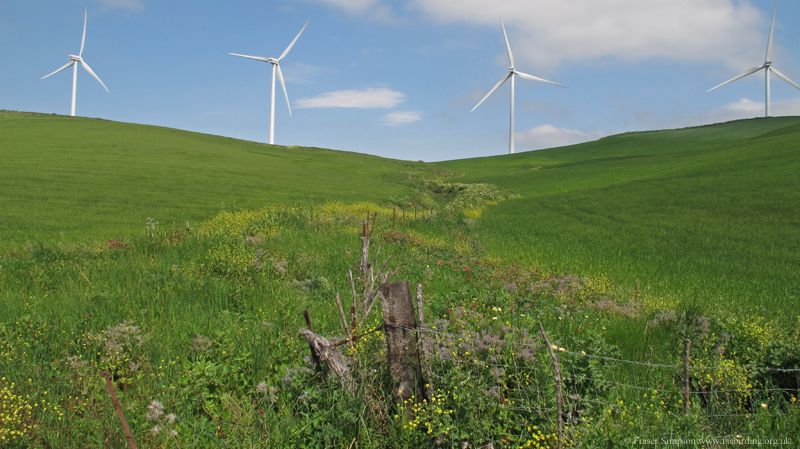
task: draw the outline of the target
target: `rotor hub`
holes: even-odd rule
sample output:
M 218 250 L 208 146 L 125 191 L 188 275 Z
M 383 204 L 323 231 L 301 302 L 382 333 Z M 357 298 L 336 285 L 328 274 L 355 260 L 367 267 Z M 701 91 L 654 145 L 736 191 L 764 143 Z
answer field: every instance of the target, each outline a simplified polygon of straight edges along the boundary
M 77 62 L 81 62 L 82 60 L 81 56 L 72 55 L 68 55 L 68 57 L 69 59 Z

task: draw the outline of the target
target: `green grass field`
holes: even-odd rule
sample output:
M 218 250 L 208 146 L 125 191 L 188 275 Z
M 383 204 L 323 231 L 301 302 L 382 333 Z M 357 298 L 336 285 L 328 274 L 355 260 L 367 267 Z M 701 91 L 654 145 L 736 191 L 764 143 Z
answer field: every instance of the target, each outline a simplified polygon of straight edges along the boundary
M 435 166 L 315 148 L 274 146 L 159 127 L 112 122 L 94 119 L 0 111 L 0 234 L 3 240 L 0 249 L 27 243 L 77 243 L 131 235 L 143 230 L 148 216 L 165 225 L 183 226 L 186 221 L 195 223 L 221 210 L 256 208 L 272 203 L 311 204 L 327 200 L 358 201 L 384 201 L 391 196 L 402 197 L 412 193 L 412 188 L 402 183 L 411 175 L 433 172 Z
M 108 371 L 138 447 L 365 448 L 556 447 L 555 392 L 550 356 L 537 330 L 542 322 L 561 362 L 567 446 L 593 448 L 641 447 L 641 440 L 717 438 L 716 444 L 653 444 L 657 447 L 716 447 L 725 438 L 791 438 L 800 433 L 798 284 L 800 237 L 799 118 L 757 119 L 689 129 L 620 135 L 576 146 L 506 156 L 430 164 L 399 161 L 329 150 L 272 146 L 163 128 L 78 118 L 0 111 L 0 448 L 128 447 L 102 374 Z M 352 349 L 341 345 L 356 379 L 353 393 L 330 376 L 325 384 L 312 369 L 307 344 L 298 334 L 308 309 L 316 331 L 335 341 L 344 335 L 333 294 L 340 293 L 346 305 L 352 300 L 346 271 L 353 268 L 359 293 L 367 286 L 366 275 L 357 272 L 365 212 L 378 213 L 371 253 L 381 246 L 379 261 L 423 289 L 433 396 L 403 404 L 392 393 L 379 305 L 357 330 L 364 334 Z M 683 340 L 691 338 L 690 403 L 684 406 Z M 420 215 L 414 220 L 410 206 L 392 222 L 393 206 L 418 204 Z
M 510 200 L 486 211 L 477 231 L 487 252 L 493 256 L 563 272 L 603 275 L 628 288 L 686 303 L 698 302 L 706 308 L 746 313 L 759 307 L 758 315 L 784 319 L 791 325 L 800 299 L 800 178 L 800 117 L 747 120 L 705 127 L 614 136 L 585 144 L 507 156 L 446 162 L 440 165 L 464 174 L 460 182 L 486 182 L 519 192 L 523 198 Z

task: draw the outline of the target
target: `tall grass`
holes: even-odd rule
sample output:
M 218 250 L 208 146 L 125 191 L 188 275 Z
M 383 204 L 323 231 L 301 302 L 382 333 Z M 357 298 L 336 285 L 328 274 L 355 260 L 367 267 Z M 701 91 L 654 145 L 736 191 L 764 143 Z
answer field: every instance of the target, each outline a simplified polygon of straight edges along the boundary
M 454 447 L 492 443 L 497 447 L 554 447 L 552 374 L 535 331 L 537 322 L 543 322 L 554 343 L 577 355 L 561 360 L 569 380 L 570 407 L 583 413 L 570 424 L 566 437 L 576 445 L 609 445 L 641 433 L 641 426 L 655 426 L 677 435 L 709 435 L 708 426 L 736 427 L 731 418 L 744 414 L 755 418 L 736 430 L 751 436 L 797 428 L 800 411 L 788 397 L 771 397 L 768 411 L 755 416 L 737 406 L 712 417 L 698 404 L 690 420 L 680 418 L 674 371 L 588 362 L 577 351 L 651 363 L 677 363 L 683 337 L 695 339 L 694 363 L 700 366 L 798 366 L 793 356 L 798 336 L 763 320 L 741 320 L 730 314 L 707 316 L 702 309 L 681 308 L 664 315 L 657 304 L 628 301 L 607 279 L 574 277 L 490 259 L 472 234 L 480 222 L 463 214 L 479 205 L 469 201 L 470 208 L 451 215 L 428 216 L 392 227 L 389 211 L 374 204 L 329 203 L 313 207 L 270 206 L 262 209 L 220 213 L 190 230 L 152 223 L 135 238 L 111 240 L 92 247 L 66 249 L 42 245 L 3 259 L 0 274 L 0 359 L 4 368 L 0 386 L 11 408 L 31 406 L 31 413 L 0 417 L 0 429 L 21 429 L 22 434 L 2 441 L 10 447 L 124 446 L 125 441 L 100 373 L 109 370 L 136 442 L 143 447 L 343 447 L 356 443 L 361 447 Z M 359 332 L 379 329 L 361 338 L 350 356 L 359 385 L 352 395 L 330 378 L 326 385 L 310 369 L 307 346 L 296 334 L 305 324 L 301 311 L 309 309 L 315 330 L 332 338 L 344 335 L 332 298 L 336 291 L 348 298 L 347 269 L 354 269 L 360 254 L 361 219 L 367 210 L 380 212 L 374 243 L 392 266 L 403 267 L 400 277 L 423 284 L 428 325 L 438 332 L 431 341 L 437 358 L 432 365 L 436 401 L 399 405 L 392 396 L 378 310 Z M 661 390 L 663 420 L 637 414 L 635 407 L 651 403 L 638 387 Z M 714 389 L 749 388 L 726 378 L 709 383 Z M 636 387 L 607 388 L 602 379 Z M 759 386 L 774 388 L 768 375 Z

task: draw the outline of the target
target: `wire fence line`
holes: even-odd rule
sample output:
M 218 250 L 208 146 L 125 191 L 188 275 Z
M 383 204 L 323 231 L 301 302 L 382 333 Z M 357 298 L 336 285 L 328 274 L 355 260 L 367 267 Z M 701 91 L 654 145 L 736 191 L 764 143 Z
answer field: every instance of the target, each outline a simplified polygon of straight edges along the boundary
M 683 365 L 664 364 L 644 362 L 630 360 L 571 351 L 559 348 L 560 353 L 601 360 L 618 362 L 642 366 L 675 369 L 682 369 Z M 800 372 L 800 368 L 792 368 L 788 369 L 769 367 L 747 366 L 703 366 L 693 365 L 690 369 L 697 370 L 739 370 L 743 371 L 752 370 L 762 370 L 774 372 L 792 373 L 796 373 Z M 424 333 L 443 336 L 454 339 L 463 338 L 464 334 L 455 334 L 438 331 L 431 328 L 422 326 L 415 328 L 407 326 L 386 324 L 386 326 L 404 329 L 411 332 Z M 504 344 L 535 349 L 539 347 L 539 344 L 518 342 L 501 339 Z M 328 333 L 329 335 L 346 333 L 344 329 L 338 329 Z M 378 330 L 383 330 L 379 327 L 368 332 L 354 337 L 356 339 Z M 341 342 L 337 342 L 337 345 L 346 343 L 346 340 Z
M 588 358 L 625 363 L 642 366 L 675 369 L 682 369 L 683 365 L 664 364 L 643 362 L 604 356 L 571 351 L 565 349 L 559 348 L 559 353 Z M 702 366 L 692 365 L 690 368 L 694 370 L 762 370 L 774 372 L 794 373 L 800 372 L 800 368 L 787 369 L 770 367 L 746 366 Z M 442 332 L 426 327 L 422 327 L 414 328 L 406 326 L 395 326 L 412 332 L 425 333 L 443 336 L 455 339 L 463 338 L 464 334 L 457 334 Z M 514 346 L 527 347 L 533 349 L 538 348 L 540 344 L 518 342 L 501 339 L 504 344 Z
M 455 332 L 423 325 L 421 315 L 417 326 L 402 325 L 385 322 L 350 338 L 354 341 L 374 332 L 394 328 L 417 334 L 421 363 L 438 374 L 424 376 L 432 384 L 439 382 L 465 383 L 472 380 L 468 387 L 485 395 L 473 395 L 471 400 L 482 407 L 497 408 L 538 417 L 545 422 L 559 425 L 559 445 L 563 438 L 561 431 L 562 422 L 572 426 L 583 423 L 588 425 L 599 416 L 612 418 L 611 426 L 627 425 L 632 418 L 637 429 L 649 429 L 661 438 L 677 437 L 673 429 L 659 425 L 665 418 L 676 419 L 694 414 L 693 419 L 708 419 L 706 430 L 715 430 L 723 435 L 705 437 L 706 441 L 745 437 L 742 425 L 767 404 L 780 404 L 791 396 L 796 396 L 799 388 L 785 388 L 776 375 L 800 373 L 800 368 L 784 368 L 764 366 L 714 366 L 692 365 L 688 349 L 692 343 L 687 340 L 683 364 L 653 363 L 571 350 L 549 344 L 543 328 L 540 333 L 523 329 L 513 334 L 487 334 L 484 329 Z M 732 377 L 723 372 L 759 373 L 768 376 L 764 383 L 752 383 L 738 374 Z M 456 366 L 466 367 L 458 380 L 445 380 Z M 337 346 L 347 343 L 349 339 L 340 337 L 347 329 L 341 329 L 333 339 Z M 547 357 L 533 356 L 543 350 L 550 350 L 553 366 L 549 366 Z M 716 379 L 706 381 L 706 373 L 720 372 Z M 436 385 L 444 391 L 448 385 Z M 586 363 L 586 359 L 603 363 Z M 632 370 L 624 366 L 642 367 Z

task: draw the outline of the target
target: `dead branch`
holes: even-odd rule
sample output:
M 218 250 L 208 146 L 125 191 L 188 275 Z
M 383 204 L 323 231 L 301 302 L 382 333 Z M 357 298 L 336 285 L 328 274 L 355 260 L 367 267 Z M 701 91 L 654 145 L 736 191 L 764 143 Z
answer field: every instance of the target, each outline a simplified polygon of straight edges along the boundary
M 355 385 L 349 369 L 343 356 L 327 339 L 307 329 L 302 328 L 298 330 L 299 335 L 306 339 L 312 349 L 325 364 L 330 372 L 335 373 L 349 392 L 353 392 Z

